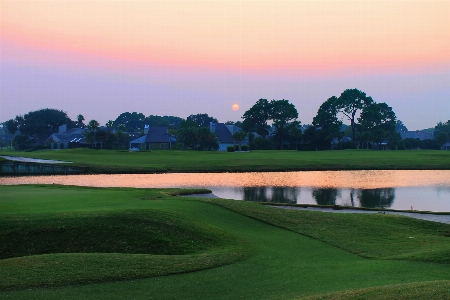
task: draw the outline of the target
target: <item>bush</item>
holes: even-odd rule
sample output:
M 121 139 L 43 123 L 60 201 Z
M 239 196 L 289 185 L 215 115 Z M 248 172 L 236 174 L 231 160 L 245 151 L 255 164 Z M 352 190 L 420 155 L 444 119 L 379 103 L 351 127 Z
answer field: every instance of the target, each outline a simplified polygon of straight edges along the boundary
M 252 149 L 257 150 L 274 150 L 275 148 L 274 142 L 271 140 L 260 137 L 256 137 L 252 142 L 250 146 Z
M 235 152 L 235 147 L 233 146 L 227 146 L 227 152 Z
M 49 147 L 41 144 L 37 144 L 39 145 L 36 145 L 25 151 L 29 152 L 36 151 L 40 150 L 49 149 Z
M 249 149 L 250 149 L 248 145 L 242 145 L 241 147 L 241 151 L 249 151 Z

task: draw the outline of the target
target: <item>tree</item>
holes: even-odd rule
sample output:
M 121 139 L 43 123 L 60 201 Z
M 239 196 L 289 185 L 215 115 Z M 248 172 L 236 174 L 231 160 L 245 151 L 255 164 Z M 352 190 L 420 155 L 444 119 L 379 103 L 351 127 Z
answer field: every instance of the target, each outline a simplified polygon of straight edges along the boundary
M 283 147 L 284 138 L 287 133 L 287 129 L 289 124 L 294 121 L 298 118 L 298 113 L 294 105 L 287 100 L 271 100 L 270 103 L 271 110 L 270 111 L 270 117 L 273 122 L 276 132 L 280 142 L 280 148 L 282 151 Z
M 234 125 L 240 128 L 242 128 L 243 125 L 241 121 L 235 121 L 237 122 L 231 121 L 227 121 L 223 124 L 228 125 Z
M 186 118 L 186 121 L 190 121 L 194 122 L 200 127 L 207 127 L 209 128 L 211 122 L 216 123 L 219 121 L 215 118 L 208 116 L 208 114 L 204 113 L 206 114 L 200 114 L 192 115 L 192 114 Z
M 114 121 L 110 120 L 108 120 L 105 125 L 106 127 L 111 128 L 114 126 Z
M 314 118 L 312 124 L 314 126 L 315 130 L 314 136 L 319 139 L 314 139 L 316 144 L 316 148 L 325 149 L 331 149 L 331 143 L 334 138 L 338 138 L 339 144 L 344 134 L 341 131 L 342 125 L 342 121 L 337 118 L 337 105 L 338 97 L 333 96 L 325 101 L 319 108 L 317 114 Z
M 92 120 L 88 123 L 87 127 L 90 132 L 93 133 L 92 141 L 91 144 L 94 143 L 96 147 L 96 133 L 100 126 L 97 120 Z
M 250 109 L 245 112 L 242 118 L 244 120 L 242 124 L 242 129 L 247 132 L 255 132 L 264 138 L 269 134 L 268 129 L 269 127 L 267 122 L 271 119 L 271 105 L 267 99 L 259 99 Z
M 293 149 L 298 150 L 298 144 L 301 140 L 303 135 L 301 130 L 300 127 L 300 122 L 291 122 L 287 128 L 287 133 L 286 137 L 290 145 L 290 148 Z
M 127 149 L 129 145 L 130 139 L 131 139 L 129 135 L 118 129 L 115 134 L 115 144 L 117 145 L 117 149 Z
M 132 113 L 126 112 L 119 115 L 114 122 L 114 127 L 116 128 L 121 124 L 125 125 L 126 129 L 126 131 L 131 132 L 133 132 L 138 131 L 144 127 L 145 123 L 145 118 L 144 114 L 135 112 Z
M 372 102 L 372 103 L 364 107 L 363 111 L 358 119 L 361 129 L 361 133 L 366 142 L 371 141 L 379 144 L 385 139 L 389 136 L 395 133 L 396 125 L 396 116 L 391 107 L 390 107 L 385 103 L 378 103 Z
M 242 130 L 237 130 L 231 137 L 235 140 L 235 144 L 237 142 L 239 146 L 239 150 L 241 150 L 241 147 L 242 141 L 246 139 L 247 138 L 247 134 L 246 132 Z
M 448 133 L 446 134 L 450 136 L 450 120 L 449 120 L 445 123 L 439 122 L 435 127 L 435 132 L 436 134 L 440 132 L 443 132 Z
M 84 128 L 85 126 L 85 124 L 83 122 L 85 119 L 83 115 L 79 114 L 77 117 L 77 121 L 76 126 L 80 128 Z
M 29 141 L 29 136 L 21 134 L 14 136 L 14 138 L 12 144 L 14 146 L 15 150 L 24 150 L 27 148 L 27 144 Z
M 108 143 L 108 141 L 111 146 L 114 141 L 114 134 L 108 131 L 99 129 L 95 133 L 95 140 L 99 142 L 102 150 L 104 145 L 104 144 Z
M 372 98 L 367 96 L 364 92 L 356 89 L 346 89 L 337 99 L 336 103 L 336 107 L 337 111 L 341 113 L 350 121 L 350 125 L 352 130 L 352 141 L 355 146 L 356 144 L 356 128 L 357 123 L 355 122 L 357 117 L 357 112 L 361 113 L 362 110 L 373 102 Z
M 21 134 L 32 137 L 45 134 L 51 134 L 58 131 L 59 126 L 67 124 L 69 128 L 73 126 L 74 122 L 68 117 L 66 112 L 59 110 L 46 108 L 35 111 L 29 112 L 23 116 L 16 116 L 16 120 L 19 124 Z
M 399 132 L 407 132 L 408 130 L 408 128 L 404 125 L 402 121 L 397 119 L 396 124 L 396 131 Z
M 178 131 L 178 135 L 177 137 L 178 141 L 182 143 L 184 149 L 188 148 L 192 148 L 194 150 L 197 143 L 197 128 L 198 130 L 197 124 L 192 122 L 195 125 L 192 125 L 190 121 L 188 124 L 182 124 L 182 126 Z
M 7 131 L 11 136 L 11 150 L 13 147 L 13 138 L 14 134 L 18 131 L 19 127 L 19 123 L 18 121 L 14 119 L 11 119 L 5 122 L 5 126 Z
M 153 115 L 149 115 L 145 120 L 145 124 L 149 125 L 152 127 L 169 127 L 170 125 L 169 120 L 164 118 L 160 116 Z
M 196 143 L 199 145 L 198 150 L 206 150 L 210 151 L 213 150 L 217 150 L 219 147 L 218 138 L 217 140 L 217 135 L 209 130 L 210 129 L 205 127 L 201 127 L 196 130 Z
M 449 140 L 449 136 L 446 132 L 442 131 L 440 132 L 439 132 L 435 135 L 435 139 L 438 144 L 439 144 L 440 148 Z

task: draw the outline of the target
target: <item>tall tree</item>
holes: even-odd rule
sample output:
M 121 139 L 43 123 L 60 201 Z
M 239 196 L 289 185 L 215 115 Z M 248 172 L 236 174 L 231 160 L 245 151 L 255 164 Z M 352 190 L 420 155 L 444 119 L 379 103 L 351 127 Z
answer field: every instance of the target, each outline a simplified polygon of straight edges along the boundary
M 356 89 L 347 89 L 339 97 L 336 102 L 336 109 L 346 117 L 350 121 L 350 125 L 352 130 L 352 141 L 355 146 L 356 144 L 356 129 L 357 113 L 361 113 L 362 110 L 373 102 L 372 98 L 367 96 L 364 92 Z
M 18 131 L 19 127 L 19 123 L 18 121 L 14 119 L 11 119 L 5 122 L 5 126 L 7 131 L 11 136 L 11 150 L 13 147 L 13 138 L 14 134 Z
M 98 121 L 94 120 L 90 120 L 87 126 L 87 127 L 90 133 L 93 134 L 93 138 L 91 143 L 95 143 L 94 144 L 96 148 L 97 139 L 96 141 L 96 134 L 100 126 Z
M 315 146 L 322 149 L 330 149 L 332 140 L 335 138 L 342 138 L 343 134 L 340 133 L 342 126 L 342 121 L 337 118 L 337 105 L 338 97 L 332 96 L 321 105 L 318 110 L 317 114 L 314 118 L 312 124 L 317 132 L 315 134 L 319 139 L 314 142 L 319 143 Z
M 255 132 L 262 137 L 266 137 L 269 134 L 268 127 L 269 129 L 268 122 L 271 118 L 271 106 L 270 102 L 266 99 L 259 99 L 250 109 L 245 112 L 242 118 L 244 120 L 242 124 L 242 129 L 247 132 Z
M 46 108 L 35 111 L 29 112 L 23 116 L 17 116 L 15 120 L 19 123 L 20 131 L 23 135 L 34 137 L 41 134 L 50 134 L 54 133 L 58 131 L 59 126 L 67 124 L 69 128 L 73 126 L 73 122 L 67 115 L 67 113 L 61 110 L 53 109 Z
M 273 122 L 276 132 L 278 138 L 280 142 L 280 149 L 283 149 L 284 138 L 287 133 L 287 129 L 289 124 L 294 121 L 298 118 L 298 113 L 294 105 L 287 100 L 271 100 L 270 103 L 271 110 L 270 111 L 270 117 Z
M 391 107 L 384 103 L 377 103 L 373 102 L 364 108 L 358 120 L 361 128 L 361 132 L 367 141 L 368 140 L 380 144 L 382 140 L 386 138 L 390 135 L 395 132 L 396 126 L 396 116 Z
M 126 112 L 119 115 L 114 122 L 114 127 L 116 128 L 121 124 L 125 125 L 127 131 L 129 132 L 133 132 L 138 131 L 144 128 L 145 122 L 145 115 L 141 113 L 133 112 L 134 113 Z
M 218 121 L 217 119 L 205 113 L 203 114 L 198 114 L 192 115 L 192 114 L 186 118 L 186 121 L 190 121 L 195 122 L 198 126 L 203 127 L 207 127 L 209 128 L 211 122 L 217 123 Z

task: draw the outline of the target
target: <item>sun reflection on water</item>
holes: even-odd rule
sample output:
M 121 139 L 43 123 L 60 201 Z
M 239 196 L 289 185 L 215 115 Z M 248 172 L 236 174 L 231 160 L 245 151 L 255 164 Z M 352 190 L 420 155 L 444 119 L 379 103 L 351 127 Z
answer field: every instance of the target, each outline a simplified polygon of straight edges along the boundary
M 241 173 L 180 173 L 158 174 L 130 174 L 96 175 L 45 176 L 15 177 L 0 177 L 0 184 L 8 185 L 19 184 L 57 184 L 102 187 L 127 187 L 148 188 L 187 187 L 206 187 L 210 186 L 225 187 L 261 187 L 265 186 L 280 187 L 296 187 L 343 188 L 370 189 L 396 187 L 440 186 L 444 187 L 450 186 L 450 170 L 368 170 L 364 171 L 322 171 L 288 172 L 263 172 Z

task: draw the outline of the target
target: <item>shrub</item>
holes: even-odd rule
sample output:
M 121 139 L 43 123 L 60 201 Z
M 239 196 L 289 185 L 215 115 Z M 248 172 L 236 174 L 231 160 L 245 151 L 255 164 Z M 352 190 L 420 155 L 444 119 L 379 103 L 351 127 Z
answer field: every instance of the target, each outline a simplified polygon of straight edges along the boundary
M 249 151 L 249 146 L 247 145 L 242 145 L 241 147 L 241 151 Z
M 257 150 L 274 150 L 275 148 L 274 142 L 271 140 L 260 137 L 256 137 L 252 142 L 251 145 L 250 145 L 252 149 Z
M 227 146 L 227 152 L 235 152 L 235 147 L 233 146 Z

